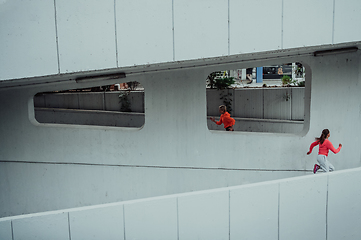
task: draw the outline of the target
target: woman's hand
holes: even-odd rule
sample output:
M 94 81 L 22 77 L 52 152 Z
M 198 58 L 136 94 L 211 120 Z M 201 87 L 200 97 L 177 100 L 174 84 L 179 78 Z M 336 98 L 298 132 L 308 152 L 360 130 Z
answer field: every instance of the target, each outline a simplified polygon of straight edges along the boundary
M 308 155 L 312 152 L 308 151 L 310 152 L 307 152 L 307 156 Z
M 340 142 L 339 147 L 342 147 L 342 144 Z

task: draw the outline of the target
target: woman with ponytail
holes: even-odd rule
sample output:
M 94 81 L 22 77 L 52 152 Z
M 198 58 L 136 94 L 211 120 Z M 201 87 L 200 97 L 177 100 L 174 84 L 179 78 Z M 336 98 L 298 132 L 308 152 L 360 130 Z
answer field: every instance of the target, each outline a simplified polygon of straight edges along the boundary
M 307 153 L 308 156 L 312 151 L 312 150 L 315 146 L 319 145 L 319 152 L 317 157 L 317 161 L 320 165 L 316 164 L 314 166 L 313 173 L 315 173 L 321 168 L 326 172 L 333 171 L 334 167 L 327 159 L 328 153 L 330 149 L 334 154 L 338 153 L 341 149 L 343 144 L 339 144 L 339 146 L 336 150 L 328 139 L 330 137 L 330 133 L 328 129 L 324 129 L 320 137 L 315 139 L 316 141 L 311 144 L 310 147 L 309 151 Z

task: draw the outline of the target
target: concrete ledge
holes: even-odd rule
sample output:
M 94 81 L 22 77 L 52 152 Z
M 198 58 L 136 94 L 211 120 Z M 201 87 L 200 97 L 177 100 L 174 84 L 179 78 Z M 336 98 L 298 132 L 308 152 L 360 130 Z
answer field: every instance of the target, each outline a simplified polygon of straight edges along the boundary
M 55 108 L 35 108 L 35 114 L 36 120 L 40 123 L 65 124 L 82 125 L 112 126 L 113 127 L 122 127 L 141 128 L 145 122 L 145 117 L 144 113 L 133 113 L 108 111 L 90 110 L 67 109 Z M 236 122 L 235 127 L 235 131 L 256 132 L 294 133 L 302 132 L 304 121 L 285 120 L 273 119 L 240 118 L 235 118 Z M 223 126 L 219 126 L 210 121 L 208 116 L 207 119 L 207 123 L 209 130 L 217 130 L 224 131 Z
M 304 121 L 285 120 L 275 119 L 268 119 L 246 118 L 235 118 L 236 122 L 234 126 L 235 131 L 252 132 L 262 132 L 283 133 L 287 133 L 296 134 L 300 133 L 303 129 L 304 125 Z M 208 130 L 214 130 L 225 131 L 223 125 L 217 125 L 211 121 L 208 116 L 207 122 Z M 220 116 L 213 116 L 217 119 Z
M 173 195 L 72 209 L 10 217 L 0 218 L 0 236 L 9 236 L 9 226 L 15 239 L 22 239 L 25 235 L 27 239 L 45 239 L 50 236 L 54 239 L 97 239 L 93 236 L 101 236 L 105 239 L 144 239 L 144 235 L 148 239 L 230 239 L 259 239 L 263 237 L 270 239 L 327 239 L 335 239 L 352 240 L 361 235 L 360 227 L 361 221 L 360 213 L 361 188 L 352 188 L 352 184 L 361 180 L 361 168 L 347 170 L 285 179 L 253 184 Z
M 67 124 L 82 125 L 112 126 L 115 127 L 126 127 L 139 128 L 143 126 L 145 122 L 144 113 L 135 113 L 119 112 L 111 111 L 89 110 L 68 109 L 54 108 L 35 108 L 35 116 L 36 120 L 40 123 Z
M 231 116 L 243 118 L 269 119 L 300 120 L 304 120 L 304 101 L 305 87 L 279 87 L 277 88 L 247 88 L 220 90 L 212 89 L 206 89 L 207 101 L 207 115 L 218 115 L 218 106 L 225 103 L 220 98 L 220 94 L 231 94 L 227 97 L 231 99 L 233 111 Z M 113 92 L 86 92 L 39 94 L 34 97 L 34 104 L 35 108 L 51 108 L 74 109 L 96 110 L 107 111 L 114 111 L 119 112 L 121 105 L 119 98 L 120 91 Z M 144 113 L 144 91 L 131 91 L 129 94 L 130 107 L 133 112 Z
M 0 220 L 0 239 L 12 239 L 12 225 L 11 220 L 9 220 L 1 221 L 1 218 Z

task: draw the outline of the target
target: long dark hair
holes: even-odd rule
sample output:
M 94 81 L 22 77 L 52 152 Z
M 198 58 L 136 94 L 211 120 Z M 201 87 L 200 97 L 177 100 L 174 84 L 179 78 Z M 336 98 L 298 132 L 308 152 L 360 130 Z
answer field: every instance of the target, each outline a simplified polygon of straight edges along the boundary
M 321 136 L 318 138 L 314 138 L 321 143 L 322 145 L 323 143 L 327 137 L 329 133 L 329 130 L 328 129 L 324 129 L 322 132 Z

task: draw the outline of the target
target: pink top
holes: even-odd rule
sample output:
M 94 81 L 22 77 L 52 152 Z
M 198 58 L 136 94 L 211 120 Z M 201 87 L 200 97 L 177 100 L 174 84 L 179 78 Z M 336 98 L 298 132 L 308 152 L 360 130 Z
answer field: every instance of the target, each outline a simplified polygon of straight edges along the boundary
M 318 145 L 319 145 L 319 155 L 323 155 L 328 156 L 328 153 L 330 149 L 334 154 L 338 153 L 341 149 L 341 146 L 339 146 L 336 150 L 333 146 L 331 142 L 327 139 L 325 139 L 323 143 L 324 144 L 320 144 L 320 142 L 318 140 L 314 142 L 310 145 L 310 149 L 309 152 L 311 153 L 313 148 Z

